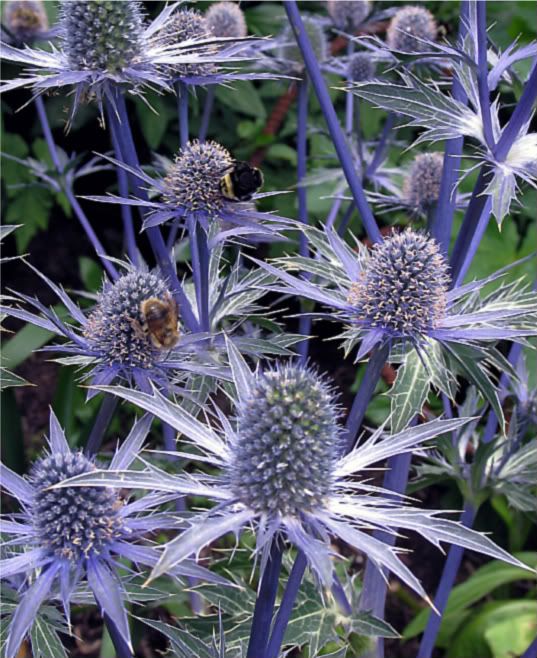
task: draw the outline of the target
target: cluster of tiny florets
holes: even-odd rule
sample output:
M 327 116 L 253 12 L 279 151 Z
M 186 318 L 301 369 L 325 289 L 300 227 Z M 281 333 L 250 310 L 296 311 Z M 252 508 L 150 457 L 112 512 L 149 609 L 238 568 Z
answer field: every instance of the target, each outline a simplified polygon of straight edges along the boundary
M 48 18 L 42 0 L 10 0 L 4 3 L 3 18 L 3 22 L 8 31 L 18 43 L 30 43 L 36 39 L 49 28 Z
M 135 0 L 75 0 L 69 1 L 63 0 L 61 8 L 61 27 L 64 46 L 70 65 L 74 70 L 120 71 L 129 66 L 141 54 L 143 47 L 143 21 L 140 3 Z
M 328 56 L 328 42 L 322 24 L 310 17 L 304 15 L 303 20 L 303 25 L 312 47 L 313 51 L 318 62 L 324 62 Z M 296 43 L 293 31 L 290 25 L 286 25 L 280 37 L 283 44 L 278 51 L 278 56 L 283 59 L 293 63 L 293 68 L 302 69 L 304 65 L 301 51 L 299 47 Z
M 98 302 L 90 314 L 85 329 L 85 335 L 89 345 L 101 359 L 110 365 L 150 368 L 160 359 L 160 352 L 152 344 L 148 335 L 144 330 L 144 319 L 141 312 L 141 303 L 154 297 L 163 301 L 170 298 L 170 293 L 165 282 L 158 275 L 148 272 L 132 271 L 118 279 L 114 284 L 106 286 L 100 294 Z
M 375 70 L 375 64 L 370 55 L 366 53 L 355 53 L 350 59 L 348 65 L 348 77 L 351 82 L 360 82 L 369 80 L 374 76 Z
M 181 9 L 173 14 L 167 23 L 159 33 L 159 42 L 166 44 L 179 44 L 188 40 L 205 40 L 210 39 L 213 35 L 205 17 L 198 11 L 191 9 Z M 174 65 L 174 71 L 179 77 L 200 76 L 206 76 L 216 72 L 216 65 L 210 63 L 184 64 Z M 195 50 L 201 56 L 206 55 L 210 52 L 214 52 L 214 47 L 207 45 Z
M 363 22 L 370 12 L 371 4 L 370 0 L 329 0 L 327 3 L 327 9 L 332 21 L 337 28 L 348 32 L 352 32 L 358 28 Z
M 398 10 L 391 21 L 387 33 L 387 42 L 390 48 L 407 52 L 423 52 L 427 50 L 429 46 L 421 40 L 435 41 L 437 36 L 437 25 L 433 16 L 426 8 L 418 6 L 406 6 Z
M 189 212 L 203 211 L 215 216 L 222 207 L 225 200 L 221 191 L 221 178 L 232 168 L 234 160 L 226 149 L 214 141 L 201 142 L 194 140 L 186 144 L 179 152 L 164 181 L 165 188 L 164 197 L 169 204 L 183 208 Z
M 329 388 L 319 375 L 311 370 L 297 365 L 287 365 L 259 374 L 248 399 L 241 406 L 238 418 L 238 433 L 230 476 L 232 489 L 243 503 L 257 512 L 270 514 L 295 515 L 309 511 L 322 502 L 331 489 L 334 462 L 340 454 L 339 445 L 338 411 Z
M 73 453 L 53 454 L 36 462 L 31 473 L 31 480 L 35 492 L 31 514 L 35 532 L 40 546 L 57 556 L 75 562 L 104 552 L 113 540 L 122 535 L 123 529 L 119 511 L 121 504 L 116 491 L 102 487 L 73 487 L 57 489 L 49 489 L 53 485 L 72 477 L 95 470 L 94 464 L 81 453 Z
M 232 2 L 225 1 L 212 4 L 206 13 L 205 18 L 208 26 L 213 35 L 219 38 L 241 38 L 247 36 L 247 27 L 243 12 L 238 5 Z
M 384 329 L 391 335 L 397 337 L 416 337 L 435 327 L 445 314 L 449 278 L 447 261 L 440 251 L 437 242 L 425 235 L 408 229 L 403 232 L 395 234 L 374 245 L 361 279 L 351 286 L 347 300 L 355 309 L 357 319 L 367 327 Z
M 403 193 L 406 201 L 421 212 L 425 212 L 435 204 L 437 203 L 439 197 L 443 167 L 443 154 L 438 152 L 418 154 L 415 159 L 405 180 Z

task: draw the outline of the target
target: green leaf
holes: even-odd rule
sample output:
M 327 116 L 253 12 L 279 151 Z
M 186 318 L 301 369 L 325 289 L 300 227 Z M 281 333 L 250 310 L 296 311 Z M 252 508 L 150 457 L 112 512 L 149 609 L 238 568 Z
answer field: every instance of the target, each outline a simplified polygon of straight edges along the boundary
M 22 377 L 6 369 L 7 368 L 0 367 L 0 391 L 1 391 L 7 388 L 26 386 L 34 386 Z
M 135 100 L 137 114 L 144 137 L 147 142 L 149 147 L 154 150 L 160 146 L 170 122 L 176 116 L 175 111 L 165 99 L 155 94 L 150 94 L 147 99 L 154 111 L 144 102 L 139 99 Z
M 40 229 L 47 229 L 49 213 L 53 205 L 53 200 L 50 192 L 46 189 L 33 186 L 31 188 L 24 190 L 9 202 L 6 214 L 6 222 L 13 224 L 20 224 L 21 226 L 15 234 L 18 252 L 20 253 L 24 252 L 29 242 Z
M 484 636 L 492 651 L 494 658 L 513 658 L 513 656 L 520 656 L 529 647 L 535 636 L 537 628 L 537 619 L 535 607 L 519 610 L 515 616 L 509 616 L 497 621 L 485 631 Z
M 241 81 L 236 83 L 232 88 L 221 85 L 217 86 L 215 95 L 218 101 L 237 112 L 242 113 L 257 119 L 266 119 L 266 111 L 265 106 L 261 100 L 255 86 L 249 81 Z
M 41 616 L 37 616 L 33 625 L 30 633 L 33 657 L 36 658 L 67 658 L 67 654 L 59 637 L 55 629 Z
M 420 412 L 429 393 L 431 378 L 416 350 L 412 349 L 407 354 L 398 370 L 396 379 L 388 394 L 391 400 L 391 432 L 395 434 L 403 430 L 414 416 Z
M 537 575 L 520 568 L 498 561 L 494 561 L 481 567 L 464 583 L 453 588 L 447 603 L 439 633 L 439 644 L 447 643 L 454 630 L 453 623 L 462 611 L 492 592 L 498 587 L 521 580 L 537 580 Z M 431 611 L 424 608 L 407 626 L 403 632 L 403 639 L 409 639 L 421 633 L 425 628 Z M 537 568 L 537 552 L 523 552 L 515 554 L 518 559 L 532 567 Z
M 44 345 L 52 338 L 53 334 L 45 329 L 29 324 L 27 324 L 14 336 L 4 345 L 2 355 L 3 365 L 8 368 L 14 369 L 23 362 L 36 350 L 40 348 Z

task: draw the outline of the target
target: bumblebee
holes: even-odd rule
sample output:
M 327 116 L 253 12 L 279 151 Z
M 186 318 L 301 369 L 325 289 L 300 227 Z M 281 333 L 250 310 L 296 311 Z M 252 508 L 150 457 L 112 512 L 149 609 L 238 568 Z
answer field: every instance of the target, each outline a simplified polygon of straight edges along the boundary
M 246 161 L 236 161 L 232 169 L 221 178 L 220 183 L 221 194 L 227 199 L 237 201 L 246 201 L 251 199 L 254 193 L 258 191 L 262 186 L 264 181 L 262 172 L 258 169 L 249 165 Z
M 178 319 L 178 312 L 177 303 L 169 293 L 162 299 L 154 297 L 142 301 L 140 305 L 140 311 L 141 319 L 140 328 L 144 336 L 148 337 L 153 345 L 158 349 L 170 349 L 174 347 L 179 340 Z

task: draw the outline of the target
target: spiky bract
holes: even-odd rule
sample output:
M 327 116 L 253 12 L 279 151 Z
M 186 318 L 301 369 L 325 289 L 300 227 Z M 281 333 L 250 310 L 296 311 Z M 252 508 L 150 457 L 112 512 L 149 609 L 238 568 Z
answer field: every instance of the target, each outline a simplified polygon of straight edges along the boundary
M 387 33 L 387 42 L 390 48 L 407 52 L 423 52 L 427 50 L 429 46 L 421 40 L 435 41 L 437 36 L 437 25 L 433 16 L 426 8 L 419 6 L 413 6 L 409 5 L 399 9 L 391 21 Z
M 212 35 L 211 30 L 204 16 L 198 11 L 191 9 L 182 9 L 174 13 L 160 33 L 159 39 L 168 44 L 177 44 L 189 40 L 202 40 L 209 39 Z M 174 66 L 174 70 L 179 77 L 200 76 L 207 76 L 216 71 L 216 66 L 212 63 L 203 63 L 199 64 L 182 64 Z M 210 49 L 209 45 L 200 50 L 200 54 L 206 54 Z
M 150 368 L 159 360 L 160 352 L 152 344 L 148 336 L 142 331 L 143 321 L 140 308 L 142 302 L 153 297 L 164 300 L 170 297 L 170 292 L 164 280 L 155 274 L 143 271 L 132 271 L 118 279 L 115 283 L 106 285 L 99 296 L 98 303 L 89 316 L 85 334 L 89 344 L 104 361 L 111 365 L 127 366 L 143 368 Z
M 214 141 L 201 142 L 194 140 L 186 144 L 179 152 L 164 181 L 165 189 L 164 198 L 169 204 L 183 208 L 189 212 L 203 211 L 216 215 L 221 208 L 225 200 L 221 192 L 220 182 L 222 178 L 232 167 L 234 160 L 227 150 Z
M 247 27 L 243 12 L 238 5 L 233 2 L 223 1 L 211 5 L 205 15 L 206 22 L 210 30 L 216 37 L 223 38 L 239 38 L 247 36 Z
M 48 18 L 42 0 L 10 0 L 4 3 L 3 16 L 3 22 L 6 28 L 18 43 L 30 43 L 48 30 L 49 26 Z
M 446 306 L 446 296 L 449 282 L 448 265 L 436 242 L 424 234 L 408 230 L 394 234 L 373 246 L 372 253 L 359 281 L 352 284 L 347 301 L 355 307 L 358 321 L 369 327 L 383 329 L 394 337 L 415 338 L 435 327 L 437 322 L 444 317 Z
M 403 192 L 406 201 L 412 206 L 423 212 L 425 212 L 438 201 L 442 176 L 443 166 L 443 154 L 438 152 L 424 153 L 417 155 L 405 180 Z
M 120 501 L 115 490 L 97 487 L 56 489 L 50 489 L 51 486 L 71 477 L 96 470 L 94 464 L 80 452 L 52 454 L 36 462 L 32 470 L 31 481 L 35 489 L 32 517 L 36 534 L 42 547 L 61 558 L 66 558 L 74 563 L 104 552 L 111 541 L 122 534 L 122 523 L 119 514 Z
M 243 503 L 256 512 L 297 516 L 312 509 L 321 502 L 331 488 L 333 466 L 339 455 L 338 411 L 329 388 L 315 371 L 299 365 L 279 365 L 274 369 L 259 374 L 248 399 L 241 405 L 238 418 L 238 437 L 234 452 L 230 476 L 232 489 Z
M 348 63 L 348 79 L 354 82 L 360 82 L 368 80 L 374 76 L 375 70 L 375 64 L 370 55 L 366 53 L 355 53 L 350 59 Z
M 129 66 L 134 59 L 143 51 L 143 23 L 140 3 L 134 0 L 79 0 L 67 1 L 63 0 L 61 7 L 61 32 L 65 50 L 71 67 L 76 70 L 104 70 L 109 72 L 120 71 Z
M 327 3 L 327 10 L 335 26 L 339 29 L 352 32 L 358 28 L 369 14 L 371 7 L 371 2 L 368 0 L 329 0 Z

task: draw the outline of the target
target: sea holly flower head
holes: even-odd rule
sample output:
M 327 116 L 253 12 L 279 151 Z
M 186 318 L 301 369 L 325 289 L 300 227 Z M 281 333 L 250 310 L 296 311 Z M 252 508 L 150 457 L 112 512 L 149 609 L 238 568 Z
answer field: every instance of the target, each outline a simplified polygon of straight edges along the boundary
M 247 27 L 243 12 L 240 8 L 238 4 L 228 1 L 212 3 L 205 15 L 206 22 L 209 28 L 214 35 L 218 37 L 229 38 L 241 38 L 247 36 Z
M 363 52 L 359 52 L 354 54 L 349 58 L 348 63 L 347 76 L 350 81 L 357 82 L 368 80 L 374 77 L 375 71 L 375 62 L 373 58 L 369 53 Z
M 406 52 L 425 52 L 428 48 L 427 41 L 435 41 L 437 36 L 437 24 L 432 14 L 425 7 L 408 5 L 400 8 L 392 19 L 387 31 L 387 43 L 390 48 Z
M 386 567 L 422 596 L 427 597 L 419 581 L 399 559 L 395 549 L 367 533 L 371 528 L 392 531 L 399 528 L 415 530 L 431 542 L 446 541 L 473 548 L 512 563 L 520 564 L 487 538 L 452 521 L 438 518 L 439 511 L 421 511 L 393 498 L 389 492 L 356 478 L 358 473 L 393 455 L 413 450 L 430 439 L 464 425 L 469 419 L 437 420 L 414 427 L 389 437 L 384 437 L 382 428 L 348 454 L 344 456 L 339 439 L 342 429 L 338 422 L 339 412 L 328 384 L 314 371 L 303 365 L 278 363 L 268 371 L 252 371 L 230 342 L 229 355 L 236 392 L 234 417 L 229 418 L 215 409 L 220 428 L 200 421 L 156 391 L 151 395 L 124 388 L 103 387 L 112 393 L 162 417 L 203 453 L 199 459 L 216 467 L 217 474 L 170 475 L 151 465 L 143 473 L 130 471 L 82 474 L 61 486 L 97 486 L 104 482 L 115 487 L 154 487 L 157 491 L 190 493 L 204 491 L 206 496 L 218 502 L 218 507 L 198 515 L 187 530 L 166 544 L 151 577 L 155 578 L 228 532 L 238 533 L 248 525 L 256 529 L 256 548 L 264 568 L 272 541 L 284 539 L 304 553 L 312 570 L 323 586 L 331 586 L 333 577 L 331 538 L 337 538 L 355 549 L 365 552 L 379 568 Z
M 351 33 L 355 31 L 362 24 L 369 14 L 371 10 L 371 2 L 368 0 L 329 0 L 327 3 L 327 11 L 335 27 L 343 31 Z
M 304 64 L 301 51 L 295 40 L 293 31 L 290 25 L 286 25 L 275 41 L 277 47 L 276 54 L 277 59 L 292 72 L 298 73 L 304 70 Z M 317 60 L 321 64 L 329 58 L 329 48 L 323 22 L 322 22 L 311 16 L 303 16 L 303 24 L 311 44 Z
M 351 285 L 348 296 L 348 302 L 355 310 L 357 321 L 371 329 L 380 328 L 393 337 L 407 338 L 419 336 L 436 327 L 445 316 L 449 278 L 447 261 L 434 240 L 421 233 L 408 229 L 403 232 L 394 234 L 380 243 L 373 245 L 370 257 L 358 281 Z
M 424 213 L 437 203 L 439 198 L 443 167 L 443 154 L 439 152 L 421 153 L 416 156 L 406 177 L 404 182 L 403 193 L 405 199 L 409 205 Z
M 104 486 L 85 488 L 54 488 L 60 483 L 77 475 L 100 472 L 94 460 L 80 451 L 71 449 L 55 415 L 51 412 L 47 452 L 36 461 L 28 477 L 21 477 L 1 463 L 2 487 L 20 502 L 20 511 L 3 519 L 1 572 L 3 579 L 21 584 L 21 599 L 11 621 L 7 638 L 6 657 L 13 658 L 44 602 L 59 597 L 68 618 L 71 603 L 80 584 L 86 582 L 98 605 L 112 620 L 126 643 L 130 645 L 130 633 L 124 601 L 127 572 L 121 571 L 119 561 L 123 558 L 134 564 L 130 574 L 155 565 L 158 555 L 154 547 L 144 537 L 155 530 L 178 528 L 183 521 L 176 515 L 160 511 L 161 504 L 173 499 L 173 496 L 149 494 L 130 501 L 121 498 L 118 490 Z M 127 468 L 137 456 L 150 429 L 151 417 L 146 416 L 135 423 L 129 435 L 112 457 L 110 469 Z M 189 560 L 185 565 L 172 572 L 173 576 L 188 575 L 206 577 L 215 582 L 223 582 Z
M 141 95 L 146 88 L 172 91 L 172 81 L 178 77 L 186 83 L 219 83 L 241 76 L 218 70 L 217 63 L 232 63 L 244 59 L 238 55 L 249 44 L 215 37 L 206 25 L 204 17 L 190 10 L 178 10 L 180 2 L 166 6 L 152 22 L 146 22 L 141 3 L 136 0 L 62 0 L 61 5 L 59 29 L 60 44 L 49 51 L 28 48 L 18 49 L 6 44 L 2 45 L 2 57 L 6 60 L 30 66 L 23 76 L 6 82 L 0 90 L 5 91 L 28 86 L 40 94 L 58 87 L 74 86 L 76 90 L 71 118 L 85 97 L 95 97 L 101 111 L 105 97 L 113 101 L 115 87 L 126 87 L 134 95 Z
M 47 38 L 50 34 L 49 27 L 49 23 L 44 4 L 41 0 L 7 0 L 4 4 L 2 16 L 2 27 L 7 33 L 7 38 L 17 45 L 31 44 L 35 41 Z
M 165 165 L 165 175 L 152 177 L 141 168 L 135 169 L 107 156 L 102 157 L 129 171 L 152 190 L 149 200 L 117 197 L 113 195 L 103 196 L 90 196 L 85 198 L 99 202 L 138 205 L 148 210 L 142 228 L 147 229 L 168 222 L 184 227 L 200 223 L 207 234 L 211 233 L 211 248 L 220 242 L 232 237 L 245 236 L 253 240 L 270 240 L 279 238 L 279 232 L 294 227 L 293 221 L 273 214 L 257 211 L 255 207 L 255 201 L 279 192 L 252 191 L 248 198 L 243 200 L 224 194 L 223 178 L 232 172 L 237 163 L 228 150 L 215 141 L 191 140 L 180 149 L 173 162 L 166 162 L 162 157 L 160 161 Z M 220 230 L 211 230 L 216 221 Z

